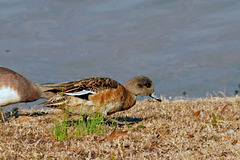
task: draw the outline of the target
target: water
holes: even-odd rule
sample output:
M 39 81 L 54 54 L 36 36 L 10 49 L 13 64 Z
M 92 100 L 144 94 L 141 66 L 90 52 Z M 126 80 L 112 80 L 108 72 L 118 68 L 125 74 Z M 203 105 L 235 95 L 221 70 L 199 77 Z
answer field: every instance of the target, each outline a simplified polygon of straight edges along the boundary
M 201 1 L 193 0 L 125 0 L 118 1 L 114 0 L 81 0 L 54 0 L 48 1 L 34 0 L 0 0 L 0 64 L 18 72 L 34 82 L 39 83 L 71 81 L 90 76 L 103 76 L 110 77 L 122 83 L 136 75 L 147 75 L 154 81 L 156 93 L 166 96 L 181 96 L 185 90 L 189 97 L 205 97 L 207 93 L 222 91 L 231 96 L 238 87 L 240 80 L 240 2 L 236 0 L 205 0 Z

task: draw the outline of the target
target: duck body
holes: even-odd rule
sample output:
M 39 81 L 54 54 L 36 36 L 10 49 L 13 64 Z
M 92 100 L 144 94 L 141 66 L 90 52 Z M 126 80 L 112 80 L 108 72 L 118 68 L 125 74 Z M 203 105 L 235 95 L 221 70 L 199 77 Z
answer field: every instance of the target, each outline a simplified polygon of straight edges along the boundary
M 33 83 L 21 75 L 16 72 L 4 67 L 1 67 L 0 65 L 0 107 L 16 103 L 23 102 L 31 102 L 36 100 L 39 99 L 40 95 L 39 88 L 38 90 L 38 85 Z M 1 119 L 4 123 L 6 120 L 6 118 L 4 113 L 1 109 L 0 111 L 0 121 Z
M 66 109 L 70 112 L 78 114 L 87 115 L 92 114 L 96 112 L 100 113 L 104 115 L 109 115 L 119 111 L 122 111 L 130 108 L 136 103 L 136 99 L 137 95 L 148 95 L 150 96 L 153 92 L 153 86 L 152 82 L 148 77 L 142 76 L 138 76 L 128 81 L 123 85 L 112 79 L 104 77 L 91 77 L 78 80 L 79 81 L 68 82 L 57 84 L 48 84 L 41 86 L 44 88 L 49 88 L 48 92 L 55 92 L 55 96 L 54 96 L 47 101 L 38 106 L 44 106 L 56 108 Z M 137 81 L 140 80 L 140 82 Z
M 31 102 L 36 100 L 39 99 L 40 95 L 37 85 L 33 83 L 21 75 L 9 69 L 4 67 L 0 67 L 0 106 L 2 106 L 20 102 Z

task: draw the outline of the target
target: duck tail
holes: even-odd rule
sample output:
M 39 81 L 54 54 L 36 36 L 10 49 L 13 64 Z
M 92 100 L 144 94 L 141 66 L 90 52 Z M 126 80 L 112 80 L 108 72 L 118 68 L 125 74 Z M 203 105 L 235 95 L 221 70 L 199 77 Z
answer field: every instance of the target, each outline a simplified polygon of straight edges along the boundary
M 56 108 L 60 108 L 66 104 L 68 103 L 68 101 L 67 97 L 63 96 L 59 94 L 58 94 L 54 95 L 54 96 L 50 98 L 46 101 L 37 105 L 38 107 L 42 106 L 40 107 L 47 107 Z

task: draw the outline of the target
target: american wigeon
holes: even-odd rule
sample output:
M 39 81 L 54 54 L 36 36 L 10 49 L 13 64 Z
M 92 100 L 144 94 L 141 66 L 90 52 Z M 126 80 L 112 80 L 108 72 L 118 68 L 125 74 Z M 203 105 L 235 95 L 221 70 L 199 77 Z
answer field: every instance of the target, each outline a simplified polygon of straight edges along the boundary
M 0 66 L 0 120 L 3 122 L 7 121 L 7 119 L 4 112 L 2 111 L 1 107 L 4 106 L 11 104 L 22 102 L 31 102 L 36 100 L 40 98 L 50 98 L 51 93 L 45 92 L 43 87 L 41 85 L 33 83 L 21 75 L 14 71 L 4 67 Z
M 49 88 L 49 92 L 53 91 L 56 95 L 51 98 L 47 101 L 38 106 L 46 106 L 55 108 L 66 109 L 72 113 L 86 115 L 92 114 L 96 112 L 103 114 L 104 116 L 112 114 L 116 112 L 126 110 L 132 107 L 136 103 L 136 99 L 137 95 L 148 96 L 152 97 L 159 101 L 162 101 L 154 94 L 154 86 L 152 81 L 148 77 L 144 76 L 137 76 L 127 81 L 122 85 L 116 81 L 109 78 L 103 77 L 91 77 L 78 80 L 79 81 L 68 82 L 57 84 L 49 84 L 43 85 L 43 88 Z

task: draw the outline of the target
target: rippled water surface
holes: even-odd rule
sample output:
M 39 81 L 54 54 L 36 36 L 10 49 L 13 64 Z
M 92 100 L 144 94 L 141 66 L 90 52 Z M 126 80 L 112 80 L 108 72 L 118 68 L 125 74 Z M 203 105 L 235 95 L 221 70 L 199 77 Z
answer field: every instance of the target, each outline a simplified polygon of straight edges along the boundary
M 0 0 L 0 65 L 8 67 L 20 73 L 34 82 L 41 83 L 70 81 L 97 75 L 110 77 L 122 83 L 134 76 L 140 74 L 149 76 L 154 81 L 156 93 L 166 96 L 181 96 L 184 91 L 191 97 L 205 97 L 207 93 L 222 91 L 230 95 L 237 89 L 240 81 L 240 2 L 236 0 L 205 0 L 201 1 L 185 0 L 123 0 L 119 1 L 107 0 L 53 0 L 49 1 L 35 0 Z

